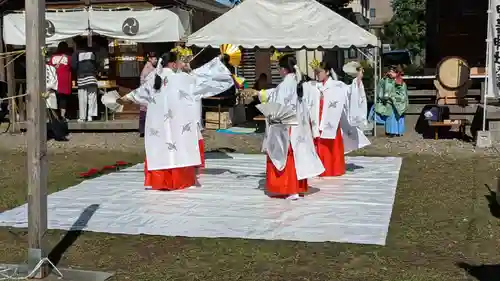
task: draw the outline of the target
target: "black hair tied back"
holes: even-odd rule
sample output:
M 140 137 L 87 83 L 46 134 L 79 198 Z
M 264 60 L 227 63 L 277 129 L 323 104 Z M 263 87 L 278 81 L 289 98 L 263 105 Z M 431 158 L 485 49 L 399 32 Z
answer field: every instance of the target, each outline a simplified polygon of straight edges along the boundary
M 162 85 L 162 81 L 161 77 L 157 74 L 155 74 L 155 79 L 154 84 L 153 86 L 154 90 L 158 91 L 160 90 Z
M 167 66 L 169 64 L 167 63 L 172 63 L 177 61 L 177 54 L 174 52 L 167 52 L 169 53 L 164 53 L 160 58 L 159 62 L 160 66 L 159 67 L 163 68 Z M 155 78 L 154 84 L 153 86 L 154 90 L 159 91 L 161 88 L 163 82 L 161 77 L 157 74 L 156 73 Z

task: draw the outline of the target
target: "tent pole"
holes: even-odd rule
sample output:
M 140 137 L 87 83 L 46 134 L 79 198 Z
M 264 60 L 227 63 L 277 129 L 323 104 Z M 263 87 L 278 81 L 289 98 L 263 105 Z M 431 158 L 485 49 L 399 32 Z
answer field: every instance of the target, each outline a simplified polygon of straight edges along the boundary
M 485 68 L 486 66 L 485 86 L 482 94 L 483 102 L 483 114 L 482 127 L 482 131 L 486 131 L 486 126 L 487 104 L 487 99 L 488 91 L 490 91 L 489 86 L 490 75 L 494 74 L 489 70 L 493 68 L 489 65 L 494 62 L 490 61 L 490 56 L 494 57 L 491 52 L 493 48 L 492 48 L 491 44 L 493 43 L 491 34 L 493 30 L 491 29 L 492 17 L 492 0 L 489 0 L 489 3 L 487 13 L 487 36 L 486 43 L 487 41 L 486 57 Z
M 379 69 L 379 48 L 375 47 L 373 51 L 374 53 L 374 77 L 373 75 L 374 82 L 373 80 L 374 85 L 373 106 L 374 107 L 377 100 L 378 85 Z M 374 111 L 373 118 L 373 136 L 376 137 L 377 135 L 376 113 Z

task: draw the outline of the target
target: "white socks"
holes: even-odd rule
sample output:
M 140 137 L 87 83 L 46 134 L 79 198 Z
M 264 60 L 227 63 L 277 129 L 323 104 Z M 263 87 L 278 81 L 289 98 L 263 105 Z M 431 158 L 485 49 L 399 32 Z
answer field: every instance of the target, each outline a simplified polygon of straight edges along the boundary
M 301 196 L 300 198 L 299 194 L 293 194 L 289 196 L 285 199 L 287 200 L 291 200 L 293 201 L 301 199 Z

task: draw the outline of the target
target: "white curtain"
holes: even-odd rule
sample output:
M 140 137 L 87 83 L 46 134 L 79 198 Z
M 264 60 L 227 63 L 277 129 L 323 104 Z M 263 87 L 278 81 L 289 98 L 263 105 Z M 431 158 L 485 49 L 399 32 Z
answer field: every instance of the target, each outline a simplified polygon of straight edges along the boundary
M 191 11 L 189 11 L 176 7 L 168 9 L 178 15 L 179 18 L 183 26 L 184 30 L 184 36 L 188 36 L 191 34 L 192 30 L 192 22 L 191 24 L 192 15 Z
M 90 29 L 94 32 L 104 36 L 119 39 L 130 40 L 136 42 L 146 43 L 163 42 L 168 42 L 177 41 L 184 36 L 185 31 L 182 23 L 178 15 L 167 9 L 154 9 L 150 10 L 141 10 L 135 11 L 131 10 L 123 11 L 103 11 L 89 10 Z
M 89 16 L 87 11 L 73 11 L 69 12 L 46 12 L 45 14 L 47 23 L 45 27 L 46 33 L 46 43 L 50 44 L 71 38 L 79 35 L 83 35 L 87 33 Z M 12 13 L 3 16 L 3 39 L 5 44 L 14 45 L 19 45 L 24 46 L 26 43 L 25 29 L 26 31 L 25 20 L 25 13 Z

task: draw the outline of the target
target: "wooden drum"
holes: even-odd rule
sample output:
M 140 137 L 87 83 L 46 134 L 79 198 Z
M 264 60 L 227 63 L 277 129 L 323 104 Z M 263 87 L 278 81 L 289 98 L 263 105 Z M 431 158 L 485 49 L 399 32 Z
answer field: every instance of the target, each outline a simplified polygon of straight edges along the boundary
M 436 70 L 437 78 L 442 87 L 448 90 L 457 90 L 461 88 L 467 84 L 470 79 L 470 68 L 467 62 L 463 59 L 459 57 L 447 57 L 442 60 L 438 65 Z

